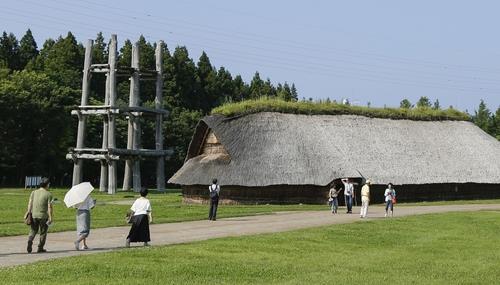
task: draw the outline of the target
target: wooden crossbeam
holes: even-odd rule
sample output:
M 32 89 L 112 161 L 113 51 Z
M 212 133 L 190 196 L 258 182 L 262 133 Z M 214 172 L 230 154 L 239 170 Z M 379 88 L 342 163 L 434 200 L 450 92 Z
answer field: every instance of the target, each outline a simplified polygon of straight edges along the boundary
M 81 115 L 79 114 L 88 115 L 97 115 L 114 114 L 118 114 L 122 113 L 131 114 L 135 116 L 146 115 L 155 115 L 159 114 L 166 115 L 170 115 L 168 110 L 152 108 L 142 107 L 138 106 L 134 107 L 113 107 L 104 105 L 100 106 L 95 106 L 78 106 L 79 110 L 72 110 L 71 113 L 73 115 Z

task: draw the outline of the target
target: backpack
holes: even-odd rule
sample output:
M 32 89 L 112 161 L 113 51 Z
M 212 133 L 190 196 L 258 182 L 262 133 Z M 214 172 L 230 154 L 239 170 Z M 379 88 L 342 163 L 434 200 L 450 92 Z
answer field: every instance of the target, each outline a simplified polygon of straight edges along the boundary
M 210 198 L 212 198 L 213 199 L 218 197 L 217 189 L 218 185 L 215 186 L 215 190 L 212 186 L 214 185 L 211 185 L 210 188 L 211 192 L 210 190 Z

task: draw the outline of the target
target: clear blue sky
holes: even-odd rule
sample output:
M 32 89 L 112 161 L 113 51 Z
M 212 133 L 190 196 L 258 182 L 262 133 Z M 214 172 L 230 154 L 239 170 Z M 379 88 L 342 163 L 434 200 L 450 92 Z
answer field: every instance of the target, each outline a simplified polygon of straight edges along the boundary
M 498 33 L 500 1 L 432 1 L 428 0 L 414 1 L 381 0 L 377 1 L 265 1 L 261 0 L 245 1 L 197 1 L 193 0 L 161 1 L 35 0 L 0 1 L 0 29 L 15 33 L 20 38 L 28 27 L 32 30 L 40 48 L 45 39 L 72 31 L 81 43 L 101 30 L 107 38 L 114 32 L 122 42 L 126 38 L 136 40 L 141 33 L 150 41 L 165 40 L 171 50 L 178 45 L 186 45 L 192 58 L 197 60 L 202 50 L 206 51 L 215 67 L 224 66 L 234 74 L 241 74 L 248 82 L 256 71 L 275 82 L 294 82 L 301 97 L 341 99 L 345 97 L 364 106 L 369 102 L 374 106 L 397 106 L 404 97 L 414 102 L 421 96 L 427 96 L 433 101 L 437 98 L 445 108 L 450 105 L 472 113 L 482 97 L 492 110 L 500 106 L 500 37 Z

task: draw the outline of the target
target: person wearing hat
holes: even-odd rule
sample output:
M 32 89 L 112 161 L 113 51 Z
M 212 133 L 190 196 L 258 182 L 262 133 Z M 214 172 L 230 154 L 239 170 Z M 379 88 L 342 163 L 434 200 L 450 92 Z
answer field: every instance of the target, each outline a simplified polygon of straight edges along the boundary
M 370 190 L 371 180 L 369 179 L 367 179 L 361 190 L 361 200 L 362 204 L 360 214 L 360 218 L 366 218 L 368 211 L 369 204 L 370 198 Z

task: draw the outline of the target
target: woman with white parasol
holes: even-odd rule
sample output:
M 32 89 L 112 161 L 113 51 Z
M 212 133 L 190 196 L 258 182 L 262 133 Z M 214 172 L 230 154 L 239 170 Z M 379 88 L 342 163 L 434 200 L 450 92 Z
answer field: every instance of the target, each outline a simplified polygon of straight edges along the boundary
M 90 209 L 94 208 L 95 204 L 95 200 L 91 198 L 90 194 L 94 188 L 93 188 L 91 184 L 87 182 L 86 182 L 73 186 L 66 194 L 64 200 L 68 208 L 72 207 L 76 208 L 77 239 L 74 243 L 76 250 L 80 250 L 80 244 L 83 240 L 83 249 L 88 249 L 88 244 L 87 246 L 86 240 L 90 233 L 90 224 L 91 218 L 90 213 Z

